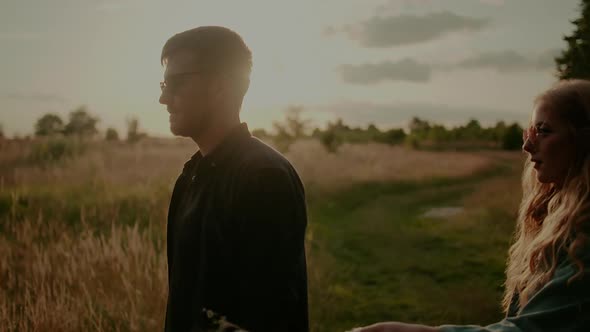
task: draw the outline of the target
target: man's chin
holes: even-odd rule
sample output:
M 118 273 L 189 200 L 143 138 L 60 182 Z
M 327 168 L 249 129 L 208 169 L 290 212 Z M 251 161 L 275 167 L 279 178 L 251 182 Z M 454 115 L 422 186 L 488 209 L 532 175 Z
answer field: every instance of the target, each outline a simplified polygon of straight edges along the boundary
M 179 126 L 174 125 L 176 124 L 171 123 L 170 125 L 170 129 L 171 133 L 175 136 L 187 137 L 188 136 L 187 131 L 186 129 Z

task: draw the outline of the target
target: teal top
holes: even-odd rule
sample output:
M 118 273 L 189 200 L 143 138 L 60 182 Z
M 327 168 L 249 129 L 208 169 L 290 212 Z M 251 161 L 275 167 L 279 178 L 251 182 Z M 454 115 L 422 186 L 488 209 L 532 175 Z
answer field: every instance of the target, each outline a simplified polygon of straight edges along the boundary
M 506 318 L 499 322 L 487 326 L 465 325 L 443 325 L 438 327 L 441 332 L 547 332 L 551 331 L 576 332 L 590 332 L 590 251 L 586 250 L 582 259 L 584 263 L 584 276 L 568 284 L 567 280 L 578 272 L 578 267 L 568 258 L 564 259 L 558 266 L 552 279 L 534 295 L 530 299 L 522 308 L 518 308 L 518 299 L 514 300 L 508 311 Z

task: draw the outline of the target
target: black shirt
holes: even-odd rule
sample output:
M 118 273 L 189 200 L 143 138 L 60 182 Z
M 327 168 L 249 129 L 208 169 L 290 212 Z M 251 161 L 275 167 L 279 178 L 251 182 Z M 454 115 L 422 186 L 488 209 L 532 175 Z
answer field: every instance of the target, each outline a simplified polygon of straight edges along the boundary
M 226 317 L 228 321 L 250 331 L 308 331 L 307 284 L 304 240 L 307 221 L 304 188 L 294 168 L 282 155 L 256 138 L 251 136 L 245 123 L 238 127 L 211 153 L 204 157 L 199 151 L 187 162 L 174 187 L 168 214 L 167 243 L 169 290 L 165 327 L 166 332 L 201 331 L 204 325 L 202 310 L 206 308 Z

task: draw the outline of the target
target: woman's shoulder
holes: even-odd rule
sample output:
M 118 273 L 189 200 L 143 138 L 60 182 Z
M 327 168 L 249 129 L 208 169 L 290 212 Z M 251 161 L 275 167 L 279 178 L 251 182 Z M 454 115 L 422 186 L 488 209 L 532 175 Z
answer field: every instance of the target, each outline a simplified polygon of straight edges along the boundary
M 518 316 L 538 315 L 556 318 L 570 317 L 569 320 L 574 319 L 580 310 L 588 310 L 590 303 L 590 262 L 587 255 L 584 258 L 582 271 L 575 261 L 570 258 L 564 259 L 558 266 L 551 280 L 547 283 L 534 295 L 530 299 L 521 309 Z
M 559 255 L 556 269 L 554 274 L 552 280 L 560 280 L 564 279 L 568 280 L 575 276 L 586 279 L 590 278 L 590 245 L 585 245 L 572 253 L 564 251 Z

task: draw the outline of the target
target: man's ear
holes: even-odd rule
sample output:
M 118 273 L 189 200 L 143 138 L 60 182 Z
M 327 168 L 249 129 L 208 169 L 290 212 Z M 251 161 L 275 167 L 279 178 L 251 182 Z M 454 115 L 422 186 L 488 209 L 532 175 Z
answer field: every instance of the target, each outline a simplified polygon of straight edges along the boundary
M 223 99 L 223 96 L 225 92 L 225 90 L 223 82 L 222 77 L 215 76 L 210 78 L 209 79 L 208 93 L 210 97 L 216 100 Z
M 219 103 L 226 102 L 229 100 L 233 99 L 232 92 L 233 94 L 233 89 L 231 88 L 231 84 L 230 77 L 224 75 L 213 78 L 210 85 L 210 89 L 211 97 L 218 101 Z

